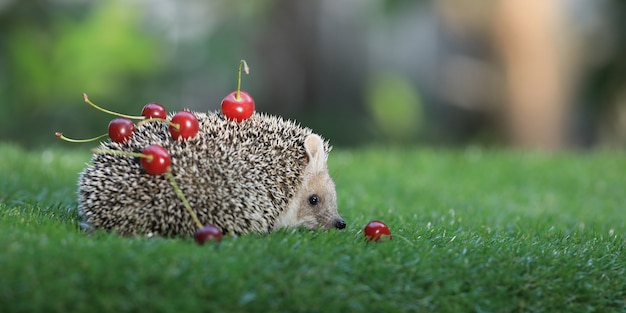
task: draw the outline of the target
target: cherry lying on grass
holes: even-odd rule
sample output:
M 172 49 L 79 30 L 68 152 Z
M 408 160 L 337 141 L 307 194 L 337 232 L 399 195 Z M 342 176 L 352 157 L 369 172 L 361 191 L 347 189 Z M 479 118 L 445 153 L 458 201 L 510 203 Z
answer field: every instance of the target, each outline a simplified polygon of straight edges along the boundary
M 365 238 L 369 241 L 379 242 L 382 239 L 392 239 L 391 233 L 387 225 L 381 221 L 375 220 L 370 222 L 365 226 L 364 231 L 364 235 L 368 238 Z

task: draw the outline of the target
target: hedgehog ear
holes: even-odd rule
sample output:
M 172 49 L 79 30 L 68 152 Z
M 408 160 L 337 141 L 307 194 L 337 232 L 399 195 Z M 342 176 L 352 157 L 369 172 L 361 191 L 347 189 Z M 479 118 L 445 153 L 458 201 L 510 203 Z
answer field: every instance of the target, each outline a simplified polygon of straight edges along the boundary
M 306 137 L 304 142 L 304 146 L 309 160 L 309 166 L 316 171 L 320 171 L 326 169 L 326 155 L 324 149 L 324 144 L 322 139 L 319 135 L 311 134 Z

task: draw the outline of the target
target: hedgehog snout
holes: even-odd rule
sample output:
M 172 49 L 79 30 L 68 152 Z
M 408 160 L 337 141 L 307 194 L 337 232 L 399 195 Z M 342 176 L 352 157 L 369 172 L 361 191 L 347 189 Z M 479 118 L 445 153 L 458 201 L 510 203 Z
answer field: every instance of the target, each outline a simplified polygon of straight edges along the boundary
M 346 224 L 344 220 L 340 218 L 338 218 L 334 220 L 333 226 L 338 229 L 344 229 L 346 226 Z

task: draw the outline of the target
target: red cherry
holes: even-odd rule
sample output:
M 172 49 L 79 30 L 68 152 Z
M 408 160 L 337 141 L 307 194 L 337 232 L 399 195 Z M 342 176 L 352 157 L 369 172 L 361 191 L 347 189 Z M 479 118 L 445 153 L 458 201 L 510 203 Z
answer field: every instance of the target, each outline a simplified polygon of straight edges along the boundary
M 254 113 L 255 107 L 254 99 L 245 91 L 240 91 L 239 93 L 240 97 L 237 100 L 237 91 L 233 91 L 224 98 L 221 103 L 221 108 L 222 112 L 227 118 L 240 122 L 249 118 Z
M 174 139 L 178 139 L 180 138 L 183 140 L 193 137 L 198 133 L 199 127 L 199 123 L 196 116 L 192 113 L 188 111 L 180 111 L 172 117 L 169 129 L 171 134 Z M 178 128 L 174 126 L 178 124 Z
M 372 241 L 379 242 L 382 238 L 388 236 L 390 240 L 392 238 L 391 233 L 389 229 L 386 224 L 381 221 L 374 220 L 370 222 L 366 225 L 364 229 L 364 233 L 368 241 Z
M 148 174 L 155 175 L 161 175 L 167 171 L 171 164 L 171 159 L 169 153 L 162 147 L 158 145 L 150 145 L 142 151 L 143 156 L 140 158 L 140 162 L 143 168 Z
M 150 102 L 144 106 L 141 112 L 141 115 L 145 117 L 147 119 L 151 118 L 155 118 L 166 119 L 167 114 L 166 110 L 160 103 L 154 102 Z
M 222 112 L 226 118 L 240 122 L 249 118 L 254 112 L 255 106 L 253 98 L 246 92 L 241 90 L 241 75 L 242 71 L 248 74 L 249 72 L 249 68 L 245 60 L 240 60 L 238 74 L 237 89 L 226 96 L 221 103 L 221 108 Z
M 113 142 L 122 143 L 126 141 L 133 135 L 135 128 L 134 124 L 131 120 L 124 118 L 116 118 L 109 123 L 108 128 L 108 132 L 109 136 Z
M 208 224 L 203 227 L 203 228 L 196 230 L 194 237 L 195 241 L 200 245 L 203 245 L 206 240 L 214 240 L 218 242 L 222 240 L 223 236 L 222 231 L 221 233 L 220 229 L 213 225 Z

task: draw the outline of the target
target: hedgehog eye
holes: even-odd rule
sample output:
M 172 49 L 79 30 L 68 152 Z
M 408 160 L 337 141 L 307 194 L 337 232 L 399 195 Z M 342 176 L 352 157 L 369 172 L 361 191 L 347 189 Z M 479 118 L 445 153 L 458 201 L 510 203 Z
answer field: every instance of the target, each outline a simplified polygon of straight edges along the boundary
M 311 195 L 308 199 L 309 203 L 314 206 L 318 204 L 319 202 L 319 197 L 315 194 Z

